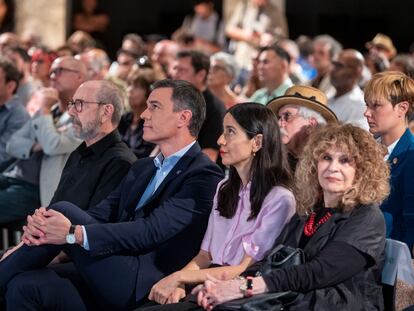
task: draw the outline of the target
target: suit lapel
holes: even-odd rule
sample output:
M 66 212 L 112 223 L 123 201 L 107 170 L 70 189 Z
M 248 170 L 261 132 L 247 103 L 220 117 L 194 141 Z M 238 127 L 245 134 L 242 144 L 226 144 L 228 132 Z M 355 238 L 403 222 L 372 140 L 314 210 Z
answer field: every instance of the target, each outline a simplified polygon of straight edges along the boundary
M 188 166 L 192 161 L 197 154 L 201 151 L 200 147 L 197 142 L 181 157 L 181 158 L 176 164 L 163 181 L 159 186 L 152 196 L 146 202 L 143 207 L 151 203 L 154 199 L 158 197 L 169 183 L 181 174 Z M 143 210 L 143 208 L 140 209 Z
M 408 150 L 410 149 L 411 144 L 414 144 L 414 138 L 409 129 L 408 128 L 398 142 L 388 159 L 388 163 L 389 162 L 391 167 L 391 171 L 392 171 L 398 167 L 401 162 L 402 162 L 406 155 Z
M 125 206 L 127 207 L 122 211 L 123 215 L 119 217 L 122 218 L 125 216 L 129 218 L 134 214 L 136 206 L 145 190 L 151 179 L 155 174 L 156 168 L 152 160 L 150 165 L 148 165 L 140 171 L 136 172 L 136 178 L 134 183 L 131 188 L 126 191 L 128 191 L 127 196 L 127 200 Z

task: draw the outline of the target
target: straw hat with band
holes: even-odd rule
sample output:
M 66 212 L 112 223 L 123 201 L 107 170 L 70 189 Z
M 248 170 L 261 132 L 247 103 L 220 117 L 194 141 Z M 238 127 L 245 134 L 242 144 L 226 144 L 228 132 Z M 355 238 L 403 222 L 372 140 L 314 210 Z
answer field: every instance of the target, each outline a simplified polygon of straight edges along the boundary
M 282 106 L 289 105 L 294 105 L 306 107 L 319 113 L 323 116 L 328 123 L 334 123 L 339 122 L 335 114 L 332 110 L 327 107 L 327 98 L 325 94 L 321 91 L 315 88 L 309 86 L 305 86 L 295 85 L 286 90 L 285 95 L 276 98 L 267 103 L 267 107 L 271 109 L 276 115 Z
M 367 42 L 366 41 L 365 47 L 369 49 L 374 46 L 379 46 L 390 52 L 394 57 L 396 53 L 396 49 L 392 42 L 391 38 L 386 35 L 379 33 L 372 39 L 374 40 Z

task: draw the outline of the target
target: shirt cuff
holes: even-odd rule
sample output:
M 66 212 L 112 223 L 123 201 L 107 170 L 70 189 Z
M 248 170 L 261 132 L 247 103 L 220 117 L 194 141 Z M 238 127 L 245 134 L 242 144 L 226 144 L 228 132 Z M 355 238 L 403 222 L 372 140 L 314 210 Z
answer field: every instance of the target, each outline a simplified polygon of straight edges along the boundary
M 83 235 L 83 247 L 84 249 L 89 251 L 90 250 L 89 245 L 88 239 L 86 231 L 85 226 L 80 226 L 82 227 Z

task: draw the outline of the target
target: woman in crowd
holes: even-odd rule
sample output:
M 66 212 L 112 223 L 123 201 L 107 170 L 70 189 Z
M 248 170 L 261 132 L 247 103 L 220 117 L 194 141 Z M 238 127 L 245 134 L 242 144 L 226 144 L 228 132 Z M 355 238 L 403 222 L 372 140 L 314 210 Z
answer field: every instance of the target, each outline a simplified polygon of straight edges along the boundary
M 203 240 L 199 254 L 182 269 L 166 277 L 153 286 L 148 298 L 161 304 L 177 302 L 185 296 L 184 285 L 195 285 L 203 282 L 207 279 L 207 275 L 218 277 L 224 276 L 229 279 L 234 278 L 255 262 L 262 260 L 272 246 L 274 240 L 294 213 L 295 209 L 295 201 L 292 193 L 289 189 L 291 185 L 291 180 L 285 152 L 280 141 L 280 133 L 276 119 L 270 109 L 259 104 L 253 103 L 243 103 L 235 106 L 228 110 L 223 122 L 224 130 L 218 141 L 223 164 L 230 167 L 229 176 L 219 183 L 216 194 L 206 233 Z M 150 309 L 168 309 L 170 305 L 150 307 Z M 177 310 L 174 304 L 171 310 Z
M 38 81 L 39 87 L 50 87 L 50 78 L 49 71 L 52 63 L 56 57 L 55 53 L 50 51 L 45 47 L 38 47 L 34 49 L 31 58 L 31 74 L 34 80 Z
M 126 112 L 122 117 L 118 129 L 122 137 L 138 158 L 146 157 L 150 155 L 151 151 L 155 148 L 154 144 L 147 142 L 143 140 L 143 128 L 144 120 L 140 117 L 142 112 L 146 109 L 146 101 L 151 90 L 150 89 L 151 84 L 155 82 L 155 76 L 153 70 L 148 68 L 143 69 L 136 69 L 132 71 L 128 78 L 128 85 L 127 92 L 128 90 L 129 105 L 132 111 Z
M 385 151 L 372 137 L 369 133 L 355 126 L 331 124 L 315 132 L 306 146 L 296 172 L 296 185 L 297 213 L 283 231 L 274 245 L 282 244 L 303 249 L 307 263 L 274 270 L 267 274 L 253 278 L 249 295 L 270 292 L 294 291 L 303 293 L 303 297 L 294 301 L 292 305 L 286 306 L 285 310 L 383 310 L 382 290 L 380 281 L 385 243 L 385 224 L 381 212 L 377 206 L 388 194 L 389 188 L 388 182 L 389 170 L 383 159 Z M 208 310 L 223 302 L 247 296 L 247 291 L 242 289 L 248 281 L 236 279 L 225 281 L 210 278 L 198 293 L 198 303 Z
M 223 52 L 219 52 L 210 56 L 210 68 L 207 81 L 210 91 L 224 103 L 227 110 L 228 109 L 242 100 L 231 90 L 231 84 L 238 75 L 238 67 L 233 55 L 228 54 Z
M 406 243 L 413 250 L 414 238 L 414 190 L 413 183 L 414 161 L 414 137 L 408 127 L 408 121 L 413 112 L 414 98 L 414 80 L 401 72 L 389 71 L 374 75 L 365 88 L 365 99 L 367 107 L 365 114 L 369 125 L 369 131 L 377 137 L 380 143 L 387 147 L 388 152 L 385 158 L 391 168 L 391 192 L 389 197 L 381 206 L 387 225 L 387 236 Z

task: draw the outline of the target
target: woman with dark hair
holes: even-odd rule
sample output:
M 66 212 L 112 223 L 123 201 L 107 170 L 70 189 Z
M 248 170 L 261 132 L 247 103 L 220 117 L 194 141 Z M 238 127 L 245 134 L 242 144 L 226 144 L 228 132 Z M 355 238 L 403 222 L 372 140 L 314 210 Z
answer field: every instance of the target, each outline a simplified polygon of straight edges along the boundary
M 367 131 L 349 124 L 342 125 L 332 124 L 319 130 L 312 135 L 304 150 L 295 173 L 296 186 L 297 212 L 276 241 L 275 246 L 282 244 L 294 248 L 300 248 L 305 252 L 306 263 L 273 270 L 269 273 L 243 280 L 237 279 L 226 281 L 208 280 L 198 294 L 198 303 L 209 310 L 222 303 L 231 300 L 267 292 L 279 292 L 292 291 L 302 293 L 294 302 L 284 307 L 284 310 L 384 310 L 382 288 L 380 283 L 382 267 L 384 260 L 385 236 L 385 223 L 378 205 L 389 193 L 388 177 L 389 169 L 383 158 L 385 151 Z M 259 269 L 251 269 L 252 274 Z M 249 291 L 245 288 L 248 283 Z
M 129 104 L 131 111 L 125 113 L 121 119 L 118 128 L 123 140 L 132 150 L 138 159 L 149 156 L 151 152 L 155 147 L 155 145 L 143 140 L 143 128 L 144 120 L 140 117 L 142 112 L 146 109 L 146 101 L 151 90 L 151 84 L 155 82 L 156 80 L 153 69 L 146 68 L 144 69 L 136 69 L 132 71 L 128 77 L 128 89 L 127 87 Z
M 177 302 L 186 295 L 184 285 L 194 285 L 204 282 L 208 275 L 230 279 L 238 275 L 255 262 L 262 260 L 270 249 L 273 241 L 294 213 L 295 203 L 291 190 L 291 179 L 285 151 L 281 142 L 280 133 L 275 116 L 268 108 L 256 103 L 245 103 L 231 107 L 223 119 L 224 131 L 218 140 L 223 164 L 230 167 L 228 178 L 219 183 L 210 216 L 207 230 L 204 237 L 199 254 L 182 269 L 166 277 L 153 286 L 149 299 L 161 304 Z M 179 310 L 180 306 L 171 305 L 172 310 Z M 169 306 L 152 307 L 163 310 Z

